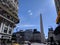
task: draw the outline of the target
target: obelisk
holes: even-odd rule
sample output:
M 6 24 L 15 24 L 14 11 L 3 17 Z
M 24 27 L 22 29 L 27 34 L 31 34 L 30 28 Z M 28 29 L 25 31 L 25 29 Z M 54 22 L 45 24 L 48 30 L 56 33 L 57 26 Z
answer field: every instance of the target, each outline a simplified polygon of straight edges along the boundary
M 45 37 L 43 27 L 42 15 L 41 13 L 40 15 L 40 26 L 41 38 L 41 42 L 44 43 L 45 41 Z

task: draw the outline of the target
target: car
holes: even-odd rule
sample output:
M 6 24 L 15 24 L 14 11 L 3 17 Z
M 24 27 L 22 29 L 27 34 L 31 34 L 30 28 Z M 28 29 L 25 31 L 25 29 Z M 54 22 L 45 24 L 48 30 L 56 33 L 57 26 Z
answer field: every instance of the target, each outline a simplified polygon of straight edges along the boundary
M 45 42 L 44 44 L 46 44 Z
M 28 44 L 30 42 L 28 41 L 24 41 L 24 44 Z

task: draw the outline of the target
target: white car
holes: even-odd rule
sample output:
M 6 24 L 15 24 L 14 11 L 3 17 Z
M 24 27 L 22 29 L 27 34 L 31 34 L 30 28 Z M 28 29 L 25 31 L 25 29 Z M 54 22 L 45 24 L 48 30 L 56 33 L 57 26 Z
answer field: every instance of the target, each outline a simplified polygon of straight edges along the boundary
M 24 44 L 28 44 L 30 42 L 28 41 L 24 41 Z

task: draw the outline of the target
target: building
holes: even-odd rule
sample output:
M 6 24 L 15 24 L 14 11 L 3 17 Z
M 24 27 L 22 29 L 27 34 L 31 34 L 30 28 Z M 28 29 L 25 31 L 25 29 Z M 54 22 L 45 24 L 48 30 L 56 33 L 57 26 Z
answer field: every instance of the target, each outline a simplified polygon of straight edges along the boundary
M 58 26 L 58 28 L 57 26 L 54 32 L 54 33 L 56 37 L 56 41 L 60 43 L 60 26 Z
M 24 34 L 25 34 L 24 37 L 25 37 L 25 41 L 36 42 L 40 43 L 41 41 L 41 35 L 39 31 L 36 30 L 38 29 L 27 29 Z
M 32 41 L 35 42 L 41 43 L 41 34 L 38 30 L 37 32 L 37 29 L 34 29 L 33 34 L 33 36 Z
M 24 43 L 24 41 L 30 41 L 32 37 L 33 34 L 32 29 L 28 29 L 24 31 L 22 30 L 21 30 L 15 33 L 12 33 L 16 35 L 16 39 L 15 37 L 12 38 L 15 38 L 15 42 L 20 43 Z
M 1 43 L 5 43 L 9 41 L 6 40 L 11 40 L 11 38 L 12 32 L 17 23 L 19 23 L 18 14 L 17 16 L 18 12 L 18 0 L 0 0 L 0 41 Z
M 60 0 L 54 0 L 55 2 L 56 7 L 57 15 L 56 23 L 59 24 L 60 22 Z
M 56 22 L 58 25 L 54 31 L 55 37 L 56 35 L 56 40 L 58 41 L 59 45 L 60 45 L 60 37 L 59 39 L 60 35 L 60 0 L 54 0 L 55 2 L 57 14 L 57 17 Z
M 37 29 L 26 29 L 25 31 L 21 30 L 15 33 L 13 33 L 13 34 L 12 38 L 13 36 L 12 41 L 14 41 L 18 43 L 24 43 L 24 41 L 36 42 L 40 43 L 41 41 L 41 34 L 38 30 L 37 32 Z M 33 32 L 33 30 L 34 30 L 34 31 Z
M 12 42 L 11 40 L 12 43 L 17 41 L 16 37 L 16 33 L 13 33 L 12 36 L 12 40 L 11 38 Z
M 25 31 L 21 30 L 20 31 L 13 33 L 12 38 L 12 42 L 15 42 L 21 44 L 19 43 L 24 43 L 24 32 Z
M 23 30 L 19 30 L 21 31 L 16 32 L 16 42 L 19 43 L 24 43 L 24 37 L 25 39 L 24 35 L 24 31 Z
M 51 39 L 52 37 L 55 42 L 56 39 L 54 33 L 54 32 L 53 28 L 49 28 L 48 31 L 49 29 L 48 34 L 48 40 L 50 43 Z
M 32 29 L 26 29 L 24 32 L 24 37 L 25 41 L 30 41 L 33 35 L 33 33 Z

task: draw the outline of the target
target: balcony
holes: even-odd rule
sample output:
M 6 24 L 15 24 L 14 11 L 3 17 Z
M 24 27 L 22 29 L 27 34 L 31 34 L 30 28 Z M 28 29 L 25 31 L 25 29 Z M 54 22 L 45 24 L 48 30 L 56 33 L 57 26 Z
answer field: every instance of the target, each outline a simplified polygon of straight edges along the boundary
M 16 22 L 15 18 L 5 13 L 1 13 L 0 11 L 0 17 L 1 17 L 13 23 L 16 23 L 15 20 Z
M 16 15 L 14 14 L 10 11 L 9 11 L 8 7 L 4 8 L 6 7 L 2 5 L 0 5 L 1 10 L 2 9 L 13 17 L 17 19 L 18 21 L 18 16 L 14 16 Z
M 17 16 L 17 11 L 15 7 L 8 1 L 7 3 L 7 1 L 5 2 L 0 0 L 0 4 L 1 4 L 5 7 L 11 12 L 14 13 L 15 16 Z

